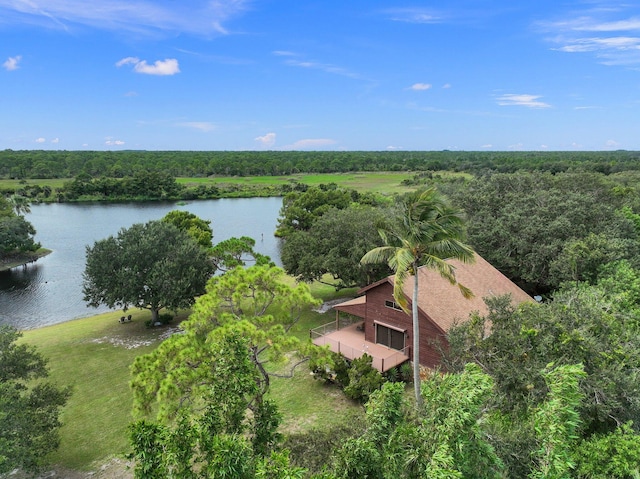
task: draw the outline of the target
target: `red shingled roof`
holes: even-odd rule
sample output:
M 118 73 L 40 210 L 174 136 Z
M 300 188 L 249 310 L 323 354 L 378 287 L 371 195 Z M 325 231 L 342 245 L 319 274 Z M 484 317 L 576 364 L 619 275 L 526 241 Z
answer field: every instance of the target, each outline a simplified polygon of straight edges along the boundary
M 510 294 L 513 302 L 517 304 L 527 301 L 534 301 L 531 297 L 478 254 L 475 254 L 475 263 L 464 263 L 458 260 L 448 260 L 455 268 L 456 281 L 473 291 L 474 297 L 470 299 L 465 299 L 460 290 L 433 270 L 423 267 L 419 269 L 419 287 L 418 302 L 420 310 L 445 332 L 455 323 L 466 320 L 472 312 L 477 311 L 483 314 L 489 312 L 482 298 Z M 358 297 L 359 303 L 354 300 L 336 305 L 337 309 L 364 317 L 364 297 Z M 413 276 L 406 278 L 404 286 L 404 293 L 411 302 L 413 288 Z M 361 294 L 385 282 L 393 284 L 394 276 L 390 276 L 386 278 L 361 289 L 357 294 Z

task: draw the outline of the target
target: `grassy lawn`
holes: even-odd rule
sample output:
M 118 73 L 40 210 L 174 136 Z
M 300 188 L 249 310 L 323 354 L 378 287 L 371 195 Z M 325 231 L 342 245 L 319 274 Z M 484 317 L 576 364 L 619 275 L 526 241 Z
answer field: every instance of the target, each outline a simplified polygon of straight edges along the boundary
M 65 182 L 71 181 L 73 179 L 29 179 L 24 181 L 15 179 L 0 179 L 0 190 L 14 189 L 18 189 L 30 185 L 38 185 L 42 187 L 47 186 L 51 187 L 52 191 L 56 188 L 61 188 Z
M 63 412 L 61 434 L 61 446 L 51 459 L 53 463 L 75 470 L 90 470 L 105 462 L 108 458 L 126 453 L 128 449 L 126 429 L 131 420 L 132 397 L 129 387 L 129 368 L 136 356 L 150 352 L 168 332 L 168 328 L 148 328 L 143 324 L 149 317 L 148 311 L 133 311 L 132 323 L 119 324 L 120 312 L 107 313 L 24 332 L 23 341 L 36 346 L 49 361 L 51 379 L 60 385 L 72 385 L 73 394 Z M 283 432 L 301 431 L 334 423 L 344 416 L 342 412 L 352 411 L 358 415 L 363 409 L 343 396 L 340 391 L 316 381 L 310 376 L 308 368 L 303 364 L 297 368 L 293 378 L 273 378 L 270 394 L 276 399 L 284 417 Z M 300 321 L 291 332 L 305 341 L 309 336 L 309 329 L 333 320 L 333 313 L 323 314 L 313 311 L 305 311 Z M 315 296 L 326 300 L 350 294 L 353 290 L 336 293 L 332 286 L 316 284 L 311 288 Z M 185 312 L 177 321 L 187 317 Z

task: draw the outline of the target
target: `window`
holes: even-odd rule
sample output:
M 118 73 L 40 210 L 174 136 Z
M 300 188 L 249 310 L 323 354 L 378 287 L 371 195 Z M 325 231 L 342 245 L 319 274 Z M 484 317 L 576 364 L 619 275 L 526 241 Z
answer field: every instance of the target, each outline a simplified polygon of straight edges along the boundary
M 404 331 L 399 330 L 375 323 L 376 333 L 376 343 L 398 350 L 404 349 L 405 345 L 405 335 Z
M 393 301 L 385 300 L 385 306 L 398 311 L 403 311 L 401 307 L 395 302 Z

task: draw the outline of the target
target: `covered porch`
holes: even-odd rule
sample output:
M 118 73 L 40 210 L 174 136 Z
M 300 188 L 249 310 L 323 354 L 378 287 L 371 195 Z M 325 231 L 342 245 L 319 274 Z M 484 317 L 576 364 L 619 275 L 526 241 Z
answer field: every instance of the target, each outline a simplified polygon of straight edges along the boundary
M 384 372 L 403 363 L 409 359 L 408 352 L 408 347 L 402 350 L 398 350 L 379 344 L 366 341 L 362 321 L 354 323 L 341 327 L 338 316 L 335 321 L 316 328 L 310 331 L 312 342 L 319 346 L 328 345 L 331 351 L 341 354 L 348 359 L 352 360 L 367 354 L 372 357 L 372 366 L 380 372 Z

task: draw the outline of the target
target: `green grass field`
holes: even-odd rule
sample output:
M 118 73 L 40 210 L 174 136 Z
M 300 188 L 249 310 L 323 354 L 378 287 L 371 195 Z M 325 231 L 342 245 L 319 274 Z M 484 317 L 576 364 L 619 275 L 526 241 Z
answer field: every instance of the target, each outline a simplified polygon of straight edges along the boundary
M 168 332 L 168 328 L 148 328 L 143 324 L 149 317 L 149 312 L 133 310 L 133 322 L 119 324 L 120 312 L 108 313 L 32 330 L 25 331 L 22 341 L 34 345 L 49 361 L 51 379 L 60 385 L 72 385 L 73 393 L 63 412 L 60 449 L 51 458 L 53 463 L 69 469 L 87 471 L 98 467 L 111 457 L 124 455 L 128 450 L 127 427 L 131 421 L 132 397 L 129 387 L 129 368 L 136 356 L 150 352 Z M 297 368 L 293 378 L 273 378 L 270 394 L 277 401 L 284 418 L 281 431 L 301 431 L 337 422 L 346 410 L 359 414 L 363 408 L 348 399 L 338 390 L 316 381 L 310 376 L 308 368 L 303 364 Z M 308 338 L 310 328 L 329 322 L 334 318 L 311 310 L 306 312 L 291 332 L 301 339 Z M 342 291 L 338 294 L 330 285 L 313 285 L 314 296 L 328 300 L 354 291 Z M 169 327 L 175 327 L 178 321 L 188 316 L 184 313 Z
M 300 174 L 284 176 L 229 177 L 193 178 L 179 178 L 177 182 L 188 185 L 203 184 L 209 185 L 224 184 L 246 185 L 255 186 L 265 186 L 286 184 L 294 181 L 310 185 L 335 183 L 342 187 L 354 189 L 358 191 L 370 191 L 389 194 L 406 192 L 413 188 L 401 185 L 402 180 L 412 178 L 413 174 L 406 172 L 360 172 L 362 173 L 328 174 Z

